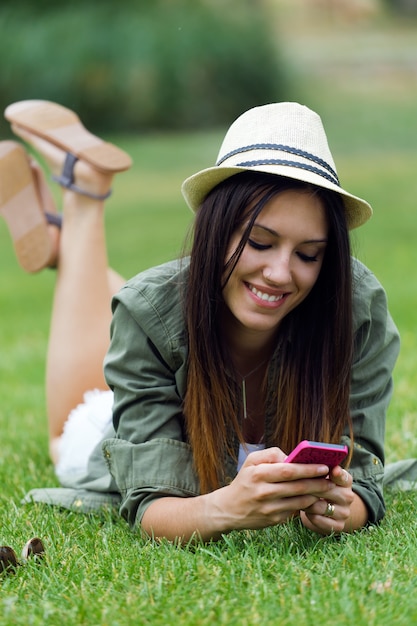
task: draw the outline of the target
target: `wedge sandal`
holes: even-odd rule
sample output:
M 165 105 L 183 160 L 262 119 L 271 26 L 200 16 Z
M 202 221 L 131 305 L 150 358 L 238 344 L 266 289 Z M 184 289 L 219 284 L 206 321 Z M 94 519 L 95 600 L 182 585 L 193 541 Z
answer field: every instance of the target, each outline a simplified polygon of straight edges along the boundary
M 32 273 L 38 271 L 46 266 L 51 254 L 51 241 L 47 225 L 48 221 L 43 211 L 38 191 L 27 154 L 22 145 L 13 141 L 1 141 L 0 146 L 0 214 L 4 219 L 10 232 L 18 262 L 25 271 Z
M 79 159 L 86 162 L 96 169 L 105 173 L 115 173 L 129 169 L 132 163 L 130 156 L 119 148 L 110 143 L 104 141 L 92 134 L 84 127 L 79 118 L 74 112 L 59 104 L 42 100 L 26 100 L 9 105 L 6 109 L 4 114 L 6 119 L 13 125 L 21 128 L 53 144 L 57 147 Z

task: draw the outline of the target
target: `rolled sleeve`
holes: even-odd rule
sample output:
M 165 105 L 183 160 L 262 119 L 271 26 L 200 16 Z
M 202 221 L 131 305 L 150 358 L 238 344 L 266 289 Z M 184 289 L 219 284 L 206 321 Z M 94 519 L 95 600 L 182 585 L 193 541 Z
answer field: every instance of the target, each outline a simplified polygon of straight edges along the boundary
M 350 407 L 355 440 L 350 468 L 354 481 L 353 488 L 364 501 L 368 509 L 370 523 L 376 523 L 384 516 L 385 508 L 382 489 L 384 470 L 384 445 L 386 412 L 391 398 L 393 388 L 392 373 L 399 351 L 399 335 L 388 311 L 385 291 L 372 273 L 360 263 L 356 261 L 354 287 L 354 317 L 355 331 L 354 358 L 351 381 Z M 349 437 L 344 437 L 350 445 Z
M 103 450 L 110 472 L 114 477 L 122 498 L 121 513 L 127 520 L 132 527 L 140 523 L 147 507 L 157 498 L 166 496 L 187 497 L 199 495 L 199 485 L 193 467 L 193 460 L 190 446 L 186 443 L 174 440 L 157 438 L 142 444 L 133 444 L 123 440 L 111 439 L 103 442 Z

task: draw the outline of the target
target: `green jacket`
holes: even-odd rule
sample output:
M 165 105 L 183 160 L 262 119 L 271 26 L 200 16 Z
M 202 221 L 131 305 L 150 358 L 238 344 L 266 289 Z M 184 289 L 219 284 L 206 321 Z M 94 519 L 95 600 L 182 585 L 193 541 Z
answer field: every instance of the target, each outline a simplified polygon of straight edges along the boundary
M 141 273 L 128 282 L 113 300 L 112 340 L 105 362 L 105 373 L 108 384 L 114 392 L 113 428 L 91 455 L 87 475 L 63 479 L 64 490 L 35 490 L 27 497 L 87 511 L 107 503 L 119 505 L 121 514 L 133 528 L 139 524 L 146 509 L 156 498 L 167 496 L 191 497 L 199 494 L 199 485 L 193 466 L 191 449 L 184 436 L 184 422 L 181 408 L 186 388 L 186 371 L 187 349 L 182 302 L 188 271 L 188 259 L 168 263 Z M 355 440 L 352 460 L 349 470 L 353 476 L 353 488 L 367 504 L 371 524 L 379 521 L 385 513 L 383 494 L 385 413 L 392 393 L 392 371 L 399 349 L 398 333 L 388 312 L 385 292 L 375 277 L 362 263 L 353 260 L 354 285 L 353 302 L 355 346 L 351 391 L 351 411 Z M 224 469 L 224 484 L 230 482 L 236 474 L 236 462 L 230 457 L 218 460 Z M 271 428 L 272 410 L 266 416 L 266 446 Z M 273 378 L 274 360 L 280 356 L 274 355 L 269 374 Z M 347 432 L 343 437 L 343 443 L 351 444 Z

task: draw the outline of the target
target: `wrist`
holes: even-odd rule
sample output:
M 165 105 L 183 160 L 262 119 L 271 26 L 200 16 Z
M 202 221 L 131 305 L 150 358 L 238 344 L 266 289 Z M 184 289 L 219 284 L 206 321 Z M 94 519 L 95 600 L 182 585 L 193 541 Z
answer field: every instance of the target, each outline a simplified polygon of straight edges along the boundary
M 222 487 L 200 497 L 204 498 L 204 517 L 207 522 L 207 529 L 212 535 L 213 539 L 219 538 L 222 534 L 226 534 L 237 528 L 236 522 L 232 523 L 232 517 L 228 511 L 227 503 L 228 499 L 228 486 Z

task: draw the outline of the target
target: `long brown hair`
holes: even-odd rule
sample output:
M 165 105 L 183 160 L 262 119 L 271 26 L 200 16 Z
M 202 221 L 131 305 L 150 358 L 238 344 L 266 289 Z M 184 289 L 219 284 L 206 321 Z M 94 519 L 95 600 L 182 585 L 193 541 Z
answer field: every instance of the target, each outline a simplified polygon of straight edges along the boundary
M 329 228 L 328 242 L 319 277 L 306 299 L 282 320 L 277 340 L 280 346 L 279 365 L 270 397 L 276 410 L 272 434 L 266 445 L 277 445 L 288 453 L 302 438 L 338 443 L 345 426 L 351 427 L 349 413 L 350 376 L 352 359 L 352 296 L 350 246 L 343 202 L 338 194 L 294 180 L 260 173 L 244 172 L 222 182 L 209 193 L 199 210 L 195 219 L 185 308 L 189 348 L 187 390 L 184 405 L 187 436 L 192 448 L 195 466 L 203 493 L 218 487 L 223 479 L 221 469 L 225 453 L 235 456 L 233 432 L 243 442 L 234 384 L 230 377 L 231 364 L 227 346 L 222 342 L 219 327 L 223 301 L 222 290 L 238 261 L 257 217 L 270 199 L 285 190 L 296 189 L 318 194 L 324 205 Z M 226 254 L 231 237 L 244 221 L 248 222 L 237 248 L 225 266 Z

